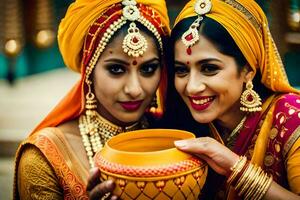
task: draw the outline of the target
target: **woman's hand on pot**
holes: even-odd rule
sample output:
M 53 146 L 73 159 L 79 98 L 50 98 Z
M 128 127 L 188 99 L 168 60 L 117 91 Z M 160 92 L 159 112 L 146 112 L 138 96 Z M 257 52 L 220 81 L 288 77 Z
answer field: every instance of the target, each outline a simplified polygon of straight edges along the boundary
M 226 176 L 230 174 L 231 173 L 231 169 L 230 168 L 239 160 L 239 156 L 233 152 L 225 146 L 214 139 L 210 137 L 199 137 L 201 138 L 191 139 L 185 140 L 175 141 L 175 145 L 178 149 L 188 153 L 190 153 L 206 161 L 210 167 L 218 173 Z
M 90 200 L 95 200 L 104 199 L 109 200 L 107 199 L 113 200 L 117 200 L 118 198 L 117 196 L 113 195 L 112 194 L 113 191 L 115 187 L 115 183 L 111 180 L 109 180 L 102 182 L 100 180 L 100 171 L 98 168 L 94 168 L 90 170 L 90 174 L 88 179 L 87 188 L 88 195 Z

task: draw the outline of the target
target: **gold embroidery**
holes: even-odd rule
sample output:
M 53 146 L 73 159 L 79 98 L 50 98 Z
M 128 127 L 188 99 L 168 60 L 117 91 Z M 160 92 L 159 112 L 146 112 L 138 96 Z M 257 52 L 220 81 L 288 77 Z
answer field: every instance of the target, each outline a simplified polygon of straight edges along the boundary
M 289 115 L 291 111 L 292 112 L 291 110 L 294 110 L 294 112 L 292 114 L 295 112 L 300 112 L 300 109 L 299 109 L 296 107 L 292 105 L 291 105 L 287 102 L 283 105 L 286 107 L 290 109 L 289 111 Z
M 51 130 L 55 130 L 51 128 L 48 128 L 43 130 L 44 131 L 29 138 L 28 143 L 33 144 L 39 148 L 50 162 L 56 174 L 59 178 L 59 181 L 64 191 L 64 195 L 69 195 L 69 199 L 77 199 L 79 198 L 84 199 L 88 199 L 86 192 L 85 184 L 82 181 L 82 176 L 78 176 L 78 172 L 77 174 L 75 169 L 75 171 L 70 170 L 74 167 L 70 167 L 70 161 L 68 157 L 67 159 L 63 156 L 67 154 L 65 154 L 59 150 L 55 143 L 54 144 L 50 137 L 45 136 L 52 134 Z M 87 177 L 88 173 L 84 176 Z
M 264 162 L 265 166 L 269 166 L 268 167 L 274 164 L 274 157 L 272 155 L 268 155 L 264 158 Z
M 270 136 L 269 134 L 270 139 L 273 139 L 271 140 L 275 139 L 278 134 L 278 130 L 276 128 L 272 128 L 271 132 L 270 130 Z
M 281 149 L 280 145 L 279 144 L 275 144 L 275 149 L 277 153 L 279 153 Z
M 292 134 L 284 145 L 283 151 L 283 155 L 285 158 L 287 154 L 293 145 L 296 141 L 296 140 L 300 138 L 300 126 L 297 127 L 297 128 Z
M 261 28 L 262 28 L 260 24 L 252 14 L 244 7 L 238 2 L 235 0 L 222 0 L 226 3 L 232 6 L 238 10 L 243 13 L 256 29 L 261 30 L 259 31 L 260 35 L 262 33 Z

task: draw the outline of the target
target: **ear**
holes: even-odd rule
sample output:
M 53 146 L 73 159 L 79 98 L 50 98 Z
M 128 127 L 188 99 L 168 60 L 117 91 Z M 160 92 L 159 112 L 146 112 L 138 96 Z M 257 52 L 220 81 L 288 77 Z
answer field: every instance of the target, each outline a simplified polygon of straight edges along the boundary
M 242 75 L 244 79 L 244 82 L 247 83 L 249 81 L 253 80 L 255 74 L 254 72 L 248 64 L 246 65 L 245 65 L 242 71 Z

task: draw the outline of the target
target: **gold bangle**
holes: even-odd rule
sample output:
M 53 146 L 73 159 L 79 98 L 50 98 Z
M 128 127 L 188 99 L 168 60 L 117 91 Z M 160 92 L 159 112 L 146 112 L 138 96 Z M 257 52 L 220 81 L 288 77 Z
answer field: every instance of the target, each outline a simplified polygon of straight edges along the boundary
M 256 173 L 253 178 L 254 180 L 252 184 L 253 185 L 249 187 L 251 188 L 245 193 L 245 199 L 250 199 L 253 195 L 254 192 L 255 194 L 255 190 L 257 187 L 260 179 L 259 179 L 261 174 L 264 172 L 262 170 L 259 166 L 256 172 Z
M 267 183 L 268 179 L 268 177 L 266 173 L 265 172 L 261 175 L 262 177 L 259 183 L 258 182 L 258 187 L 255 193 L 253 194 L 252 199 L 254 200 L 258 200 L 259 197 L 263 190 L 263 186 Z
M 247 162 L 247 157 L 245 156 L 240 156 L 239 160 L 235 163 L 233 167 L 230 168 L 232 172 L 228 179 L 227 180 L 227 184 L 229 184 L 229 186 L 232 182 L 237 176 L 243 168 Z
M 239 180 L 238 179 L 238 184 L 235 186 L 235 190 L 238 191 L 242 185 L 243 185 L 246 178 L 251 171 L 253 167 L 253 165 L 249 164 L 247 168 L 241 176 Z
M 269 177 L 268 178 L 268 179 L 263 188 L 262 192 L 261 192 L 259 197 L 258 198 L 258 199 L 262 199 L 263 197 L 266 193 L 270 187 L 273 181 L 273 177 L 271 176 Z
M 256 174 L 257 169 L 258 169 L 256 165 L 253 165 L 253 167 L 251 171 L 247 177 L 246 177 L 243 187 L 240 189 L 239 196 L 243 196 L 247 190 L 248 190 L 251 183 L 254 183 L 252 182 L 256 179 L 253 179 L 255 174 Z

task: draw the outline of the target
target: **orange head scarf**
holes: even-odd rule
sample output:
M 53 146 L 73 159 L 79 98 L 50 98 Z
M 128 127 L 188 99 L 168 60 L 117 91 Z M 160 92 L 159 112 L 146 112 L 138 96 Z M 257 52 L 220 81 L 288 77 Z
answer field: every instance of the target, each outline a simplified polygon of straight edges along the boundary
M 35 129 L 33 133 L 45 127 L 53 127 L 79 116 L 85 110 L 85 84 L 86 68 L 92 57 L 100 39 L 111 24 L 121 17 L 122 13 L 122 9 L 121 0 L 78 0 L 70 5 L 65 16 L 60 23 L 58 33 L 58 42 L 60 50 L 66 66 L 77 72 L 81 73 L 81 78 L 79 81 L 56 107 L 48 115 Z M 164 0 L 136 0 L 141 14 L 144 17 L 154 25 L 161 37 L 170 35 L 169 19 L 167 13 L 166 4 Z M 159 97 L 162 104 L 165 91 L 165 80 L 159 85 L 159 90 L 162 94 Z M 95 32 L 92 27 L 96 24 L 99 31 Z M 165 79 L 165 73 L 163 71 L 162 79 Z M 88 37 L 92 35 L 95 37 Z M 102 23 L 100 26 L 97 24 Z
M 212 8 L 209 13 L 204 15 L 214 20 L 221 24 L 229 33 L 245 57 L 247 61 L 255 73 L 259 70 L 262 76 L 261 82 L 267 87 L 273 91 L 278 92 L 294 92 L 298 93 L 299 91 L 290 86 L 283 64 L 270 32 L 266 16 L 257 3 L 253 0 L 211 0 Z M 198 16 L 194 10 L 194 6 L 197 0 L 191 0 L 186 5 L 178 16 L 175 22 L 175 25 L 182 20 L 189 17 Z

